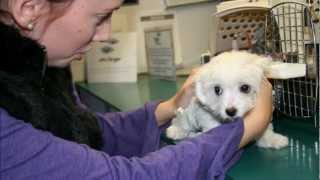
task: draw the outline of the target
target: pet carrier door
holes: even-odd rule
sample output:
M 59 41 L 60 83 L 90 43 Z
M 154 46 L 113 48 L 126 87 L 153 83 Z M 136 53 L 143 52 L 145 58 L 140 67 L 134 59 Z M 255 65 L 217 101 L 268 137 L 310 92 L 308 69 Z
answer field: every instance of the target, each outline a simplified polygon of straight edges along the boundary
M 290 2 L 283 2 L 271 8 L 266 19 L 266 31 L 265 50 L 267 54 L 272 56 L 275 60 L 292 63 L 301 63 L 306 64 L 307 70 L 305 77 L 285 80 L 274 80 L 275 100 L 275 106 L 278 111 L 284 114 L 292 117 L 305 118 L 313 118 L 315 126 L 318 127 L 319 103 L 319 43 L 316 39 L 315 26 L 314 28 L 315 17 L 311 16 L 310 7 L 302 3 Z

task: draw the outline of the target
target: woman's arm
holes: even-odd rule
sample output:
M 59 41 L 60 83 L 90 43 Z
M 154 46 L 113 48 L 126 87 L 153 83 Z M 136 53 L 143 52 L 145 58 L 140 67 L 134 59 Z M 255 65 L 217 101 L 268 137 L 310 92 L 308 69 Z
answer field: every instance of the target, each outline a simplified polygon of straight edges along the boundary
M 159 102 L 150 102 L 139 108 L 133 111 L 125 112 L 118 112 L 106 113 L 102 114 L 98 113 L 98 121 L 102 130 L 102 133 L 104 145 L 102 150 L 107 153 L 111 155 L 120 155 L 128 157 L 135 156 L 142 156 L 150 152 L 154 151 L 158 149 L 160 145 L 160 136 L 164 128 L 158 126 L 155 116 L 155 110 L 158 106 Z
M 265 130 L 270 122 L 272 118 L 272 86 L 270 82 L 266 79 L 264 79 L 261 84 L 259 93 L 256 100 L 256 104 L 254 108 L 245 116 L 244 121 L 244 133 L 239 146 L 240 148 L 244 146 L 261 135 Z
M 194 95 L 194 83 L 193 79 L 199 68 L 194 68 L 185 82 L 178 92 L 173 97 L 168 100 L 161 103 L 160 103 L 155 112 L 157 122 L 159 126 L 165 124 L 173 118 L 175 117 L 175 111 L 180 107 L 185 107 L 189 104 L 191 99 Z
M 167 146 L 161 150 L 149 153 L 141 157 L 133 157 L 129 158 L 122 156 L 111 156 L 101 151 L 95 151 L 87 146 L 68 141 L 58 138 L 47 132 L 36 129 L 29 124 L 10 116 L 6 111 L 0 108 L 0 175 L 0 179 L 4 180 L 15 179 L 28 179 L 32 180 L 41 179 L 51 180 L 58 179 L 81 179 L 92 180 L 90 179 L 139 180 L 143 179 L 158 180 L 169 179 L 176 180 L 181 179 L 185 180 L 204 179 L 223 179 L 226 171 L 239 157 L 238 145 L 243 132 L 243 121 L 239 120 L 235 122 L 217 128 L 213 131 L 209 131 L 196 138 L 190 139 L 182 142 L 174 146 Z

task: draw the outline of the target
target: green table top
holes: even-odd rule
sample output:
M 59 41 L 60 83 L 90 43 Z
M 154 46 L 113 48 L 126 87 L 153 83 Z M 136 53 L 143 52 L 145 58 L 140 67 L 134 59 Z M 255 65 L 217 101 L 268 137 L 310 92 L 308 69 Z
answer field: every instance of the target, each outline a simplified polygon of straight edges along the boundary
M 313 128 L 311 122 L 310 124 L 282 117 L 274 120 L 274 125 L 275 131 L 287 136 L 289 139 L 289 146 L 279 150 L 260 148 L 252 144 L 247 147 L 240 161 L 229 171 L 228 175 L 238 180 L 246 180 L 250 179 L 259 180 L 315 180 L 319 179 L 319 143 L 318 139 L 319 135 L 317 130 Z
M 110 104 L 115 108 L 122 111 L 126 111 L 141 107 L 145 103 L 150 101 L 161 100 L 165 100 L 169 98 L 175 94 L 177 90 L 181 87 L 186 78 L 187 77 L 178 77 L 176 81 L 172 81 L 156 79 L 153 79 L 148 76 L 144 75 L 140 75 L 137 82 L 131 83 L 77 83 L 81 87 L 85 89 L 94 95 Z
M 289 118 L 280 117 L 282 118 L 274 118 L 274 125 L 275 131 L 285 135 L 289 137 L 289 147 L 279 150 L 259 148 L 253 144 L 246 147 L 243 155 L 239 162 L 228 172 L 228 179 L 243 180 L 314 180 L 319 179 L 319 135 L 318 130 L 313 127 L 311 123 L 307 123 L 302 120 L 293 120 Z M 155 100 L 168 99 L 181 87 L 186 78 L 184 77 L 178 77 L 176 82 L 156 79 L 153 79 L 147 76 L 138 76 L 138 83 L 93 83 L 89 84 L 83 83 L 77 83 L 82 87 L 97 97 L 103 100 L 118 110 L 125 111 L 134 109 L 140 107 L 146 102 Z

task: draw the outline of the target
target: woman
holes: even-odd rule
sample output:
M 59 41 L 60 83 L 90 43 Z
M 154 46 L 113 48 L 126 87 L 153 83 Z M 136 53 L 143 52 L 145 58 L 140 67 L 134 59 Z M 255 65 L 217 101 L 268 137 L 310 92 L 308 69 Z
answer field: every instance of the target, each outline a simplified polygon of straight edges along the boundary
M 175 108 L 187 105 L 192 94 L 192 85 L 189 77 L 182 88 L 174 97 L 160 103 L 154 102 L 148 103 L 143 107 L 132 112 L 118 113 L 95 114 L 82 107 L 72 85 L 69 67 L 71 61 L 78 58 L 88 50 L 92 42 L 107 40 L 110 34 L 110 19 L 113 12 L 120 7 L 122 0 L 0 0 L 0 46 L 1 51 L 0 74 L 0 179 L 7 179 L 157 179 L 223 179 L 226 171 L 239 157 L 242 147 L 263 132 L 269 122 L 271 114 L 271 84 L 265 81 L 262 85 L 257 105 L 243 120 L 238 120 L 233 123 L 223 125 L 196 138 L 184 141 L 174 146 L 168 146 L 156 151 L 159 147 L 159 137 L 163 129 L 174 116 Z

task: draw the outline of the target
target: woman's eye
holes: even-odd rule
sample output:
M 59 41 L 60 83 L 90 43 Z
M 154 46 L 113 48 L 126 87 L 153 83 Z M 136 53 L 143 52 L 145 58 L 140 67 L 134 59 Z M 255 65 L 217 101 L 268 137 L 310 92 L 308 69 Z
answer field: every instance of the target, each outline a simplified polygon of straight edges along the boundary
M 111 19 L 112 15 L 112 11 L 111 13 L 103 14 L 104 15 L 99 15 L 97 16 L 98 20 L 97 22 L 99 22 L 97 24 L 99 25 L 106 21 L 107 20 Z

